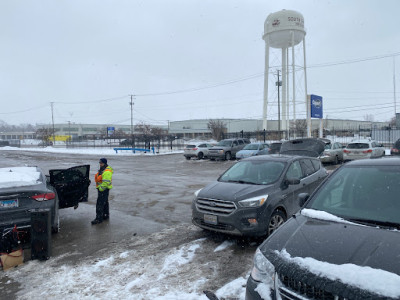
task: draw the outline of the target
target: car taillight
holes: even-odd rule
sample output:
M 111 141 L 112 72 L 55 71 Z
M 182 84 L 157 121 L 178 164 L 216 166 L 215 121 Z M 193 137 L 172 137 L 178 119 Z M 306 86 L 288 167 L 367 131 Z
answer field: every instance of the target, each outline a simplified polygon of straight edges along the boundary
M 351 151 L 344 149 L 343 152 L 346 153 L 351 153 Z
M 199 148 L 194 148 L 191 150 L 197 150 Z
M 55 198 L 55 193 L 46 193 L 44 194 L 34 195 L 31 197 L 37 201 L 44 201 L 51 200 Z
M 392 147 L 391 152 L 399 152 L 399 150 L 395 148 L 393 148 Z
M 367 150 L 363 151 L 363 153 L 372 153 L 372 149 Z

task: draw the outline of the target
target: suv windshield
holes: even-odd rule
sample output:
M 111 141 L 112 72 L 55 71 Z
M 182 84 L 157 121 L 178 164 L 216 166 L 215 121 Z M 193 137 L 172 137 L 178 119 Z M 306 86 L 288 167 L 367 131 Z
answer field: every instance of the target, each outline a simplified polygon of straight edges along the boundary
M 232 141 L 228 140 L 221 140 L 217 145 L 219 146 L 230 147 L 232 143 Z
M 306 207 L 309 208 L 324 211 L 351 221 L 358 221 L 370 224 L 380 225 L 385 224 L 396 224 L 400 227 L 400 169 L 396 166 L 371 166 L 355 167 L 351 166 L 342 168 L 334 174 L 312 199 Z
M 285 163 L 280 162 L 268 161 L 242 161 L 237 163 L 229 169 L 220 177 L 219 181 L 224 182 L 233 182 L 255 184 L 260 184 L 265 185 L 270 184 L 278 180 L 282 173 L 285 167 Z

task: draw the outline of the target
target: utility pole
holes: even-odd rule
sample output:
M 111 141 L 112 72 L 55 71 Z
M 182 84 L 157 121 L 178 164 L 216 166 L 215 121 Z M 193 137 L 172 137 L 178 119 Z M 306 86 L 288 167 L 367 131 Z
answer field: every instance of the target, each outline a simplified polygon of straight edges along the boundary
M 71 130 L 70 125 L 71 121 L 68 121 L 69 135 L 69 142 L 71 145 L 72 138 L 71 134 Z
M 132 148 L 134 148 L 133 135 L 133 104 L 134 106 L 133 99 L 133 95 L 130 95 L 131 99 L 129 105 L 130 103 L 131 111 L 131 144 Z
M 396 85 L 395 68 L 395 57 L 393 57 L 393 80 L 394 96 L 394 105 L 395 119 L 396 117 L 396 111 L 397 113 L 396 105 L 397 107 L 396 102 Z M 397 122 L 396 123 L 397 125 Z
M 52 130 L 53 142 L 53 146 L 55 146 L 55 132 L 54 123 L 54 119 L 53 108 L 54 102 L 51 102 L 51 106 L 52 118 Z

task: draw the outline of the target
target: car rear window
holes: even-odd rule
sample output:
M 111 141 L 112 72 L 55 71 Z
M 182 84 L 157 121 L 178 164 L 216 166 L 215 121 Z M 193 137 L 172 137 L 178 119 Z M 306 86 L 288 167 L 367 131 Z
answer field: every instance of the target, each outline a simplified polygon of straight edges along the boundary
M 347 148 L 350 149 L 366 149 L 370 148 L 369 144 L 367 143 L 352 143 L 348 144 Z
M 187 145 L 186 147 L 187 149 L 191 149 L 196 147 L 196 145 Z

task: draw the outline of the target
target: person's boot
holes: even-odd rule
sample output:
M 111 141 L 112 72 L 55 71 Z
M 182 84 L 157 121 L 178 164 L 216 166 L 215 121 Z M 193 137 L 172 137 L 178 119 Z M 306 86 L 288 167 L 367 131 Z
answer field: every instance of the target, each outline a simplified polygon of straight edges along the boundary
M 102 223 L 102 220 L 100 220 L 96 218 L 97 219 L 95 219 L 92 221 L 91 222 L 92 225 L 94 225 Z

